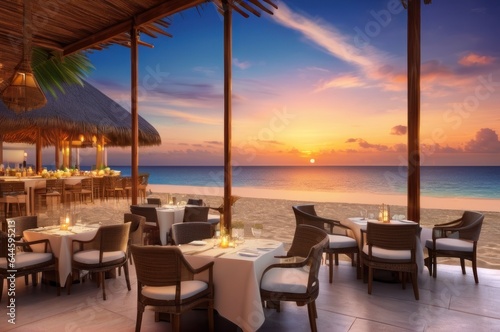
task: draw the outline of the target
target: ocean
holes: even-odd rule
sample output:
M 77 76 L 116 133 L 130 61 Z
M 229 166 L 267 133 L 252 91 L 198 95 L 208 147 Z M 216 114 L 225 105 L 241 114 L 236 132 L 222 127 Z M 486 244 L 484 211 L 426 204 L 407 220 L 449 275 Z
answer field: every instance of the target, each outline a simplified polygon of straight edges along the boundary
M 275 189 L 297 191 L 319 191 L 343 193 L 360 192 L 365 192 L 377 194 L 407 194 L 407 178 L 406 167 L 388 166 L 240 166 L 233 168 L 233 187 L 251 187 L 265 189 Z M 438 197 L 454 197 L 500 199 L 500 166 L 422 166 L 421 171 L 421 196 Z M 139 166 L 139 173 L 150 173 L 149 183 L 154 184 L 205 187 L 223 187 L 223 166 Z M 127 166 L 110 166 L 115 170 L 120 170 L 125 177 L 131 174 L 131 168 Z

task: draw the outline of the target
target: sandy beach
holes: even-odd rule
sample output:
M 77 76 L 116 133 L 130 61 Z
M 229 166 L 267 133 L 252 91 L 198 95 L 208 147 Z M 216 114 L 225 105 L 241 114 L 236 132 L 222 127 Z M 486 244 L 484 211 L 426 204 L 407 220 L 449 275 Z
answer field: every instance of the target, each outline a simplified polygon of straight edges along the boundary
M 234 187 L 232 194 L 242 197 L 233 205 L 233 221 L 241 221 L 245 223 L 245 236 L 251 236 L 251 225 L 256 222 L 263 223 L 264 227 L 263 238 L 272 238 L 290 245 L 295 227 L 295 220 L 291 206 L 306 203 L 314 203 L 319 216 L 340 220 L 350 217 L 359 217 L 362 210 L 368 213 L 377 213 L 379 205 L 383 203 L 391 205 L 391 214 L 406 214 L 406 196 L 374 195 L 364 193 L 344 195 L 319 192 L 297 192 L 261 189 Z M 500 204 L 497 200 L 427 198 L 422 198 L 421 223 L 422 227 L 431 227 L 435 224 L 450 221 L 460 217 L 464 210 L 473 210 L 483 212 L 485 217 L 478 246 L 478 266 L 486 268 L 500 269 L 500 246 L 497 241 L 500 236 Z M 202 198 L 208 206 L 217 207 L 221 205 L 223 200 L 223 188 L 213 187 L 200 187 L 157 185 L 148 185 L 149 196 L 162 198 L 162 202 L 167 203 L 168 195 L 175 196 L 178 202 L 185 201 L 189 198 Z M 122 214 L 129 211 L 130 200 L 121 199 L 117 201 L 111 200 L 102 202 L 98 200 L 93 204 L 76 204 L 73 210 L 79 213 L 82 217 L 82 221 L 91 223 L 98 222 L 104 224 L 122 222 Z M 39 225 L 50 224 L 54 217 L 41 214 L 39 218 Z M 440 258 L 439 263 L 459 264 L 459 260 Z

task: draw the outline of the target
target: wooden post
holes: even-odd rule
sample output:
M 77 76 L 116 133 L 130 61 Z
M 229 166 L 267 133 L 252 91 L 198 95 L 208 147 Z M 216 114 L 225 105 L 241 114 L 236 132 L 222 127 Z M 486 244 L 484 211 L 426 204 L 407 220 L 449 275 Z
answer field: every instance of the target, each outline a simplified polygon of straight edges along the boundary
M 408 73 L 408 114 L 407 118 L 408 124 L 408 175 L 407 210 L 408 219 L 420 223 L 420 140 L 419 136 L 420 120 L 420 89 L 421 43 L 420 39 L 421 21 L 421 0 L 410 0 L 408 3 L 408 36 L 407 47 L 408 57 L 407 61 Z
M 42 171 L 42 145 L 41 128 L 37 128 L 36 147 L 36 153 L 35 172 L 39 175 Z M 57 149 L 57 147 L 54 148 Z
M 131 147 L 131 166 L 132 188 L 131 201 L 132 205 L 136 205 L 138 200 L 138 146 L 139 142 L 138 125 L 138 103 L 137 99 L 138 89 L 138 36 L 137 26 L 133 25 L 130 33 L 131 37 L 131 116 L 132 120 L 131 129 L 132 142 Z
M 231 217 L 232 174 L 231 153 L 231 143 L 232 137 L 231 133 L 232 121 L 232 11 L 228 3 L 229 0 L 223 0 L 224 14 L 224 201 L 223 199 L 224 205 L 224 225 L 228 231 L 230 231 L 232 218 Z

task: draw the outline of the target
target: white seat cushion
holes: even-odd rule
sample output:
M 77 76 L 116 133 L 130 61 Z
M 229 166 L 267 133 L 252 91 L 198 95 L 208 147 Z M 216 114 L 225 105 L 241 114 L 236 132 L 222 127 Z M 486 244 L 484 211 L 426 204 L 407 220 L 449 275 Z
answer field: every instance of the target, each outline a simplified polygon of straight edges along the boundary
M 99 250 L 84 250 L 74 254 L 73 259 L 78 262 L 85 264 L 99 264 Z M 125 257 L 125 253 L 121 251 L 115 251 L 111 252 L 103 252 L 103 262 L 107 262 L 119 259 Z
M 23 252 L 21 253 L 17 253 L 15 257 L 15 269 L 23 268 L 32 265 L 38 264 L 49 261 L 53 258 L 51 253 L 39 253 Z M 0 258 L 0 268 L 7 269 L 7 260 L 4 256 L 4 258 Z M 11 269 L 11 267 L 8 268 Z
M 175 286 L 173 285 L 171 286 L 158 286 L 160 287 L 147 286 L 143 287 L 141 293 L 145 296 L 149 298 L 160 300 L 175 300 Z M 209 285 L 205 282 L 197 280 L 191 280 L 187 281 L 181 281 L 181 291 L 180 298 L 183 299 L 190 297 L 207 289 Z
M 411 250 L 390 250 L 377 247 L 373 246 L 372 249 L 372 256 L 375 257 L 383 259 L 394 260 L 410 260 L 411 258 Z M 363 252 L 368 255 L 369 251 L 368 250 L 368 245 L 363 246 Z
M 157 227 L 157 223 L 155 222 L 145 222 L 145 225 L 148 226 L 153 227 Z
M 261 288 L 268 291 L 278 292 L 297 293 L 297 294 L 306 293 L 309 274 L 308 272 L 301 268 L 272 268 L 265 273 L 262 278 L 261 283 Z
M 436 250 L 449 250 L 467 252 L 473 252 L 473 241 L 466 240 L 453 238 L 441 238 L 436 240 Z M 426 241 L 426 247 L 433 249 L 433 242 L 431 238 Z
M 344 248 L 355 247 L 358 245 L 356 240 L 348 236 L 336 235 L 328 234 L 329 240 L 329 248 Z

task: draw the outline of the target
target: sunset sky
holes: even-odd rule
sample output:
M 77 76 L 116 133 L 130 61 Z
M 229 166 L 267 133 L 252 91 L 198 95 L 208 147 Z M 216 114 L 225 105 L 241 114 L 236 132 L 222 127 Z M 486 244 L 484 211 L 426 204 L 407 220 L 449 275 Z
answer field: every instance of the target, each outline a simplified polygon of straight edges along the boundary
M 309 165 L 312 157 L 317 165 L 406 165 L 407 98 L 406 71 L 407 12 L 398 0 L 329 1 L 325 0 L 277 0 L 279 8 L 273 16 L 243 18 L 235 12 L 233 17 L 233 165 Z M 422 165 L 500 165 L 500 52 L 499 33 L 500 1 L 435 0 L 429 5 L 422 5 L 422 52 L 421 119 Z M 140 165 L 223 165 L 223 19 L 211 3 L 172 17 L 168 32 L 174 36 L 154 39 L 142 35 L 141 40 L 154 44 L 154 48 L 141 47 L 139 51 L 140 74 L 139 114 L 155 126 L 162 136 L 162 146 L 140 148 Z M 87 81 L 130 110 L 130 53 L 127 48 L 115 46 L 92 54 L 90 58 L 95 67 Z M 109 165 L 130 165 L 130 149 L 109 149 L 108 160 Z M 83 164 L 92 165 L 96 154 L 89 149 L 82 154 Z

